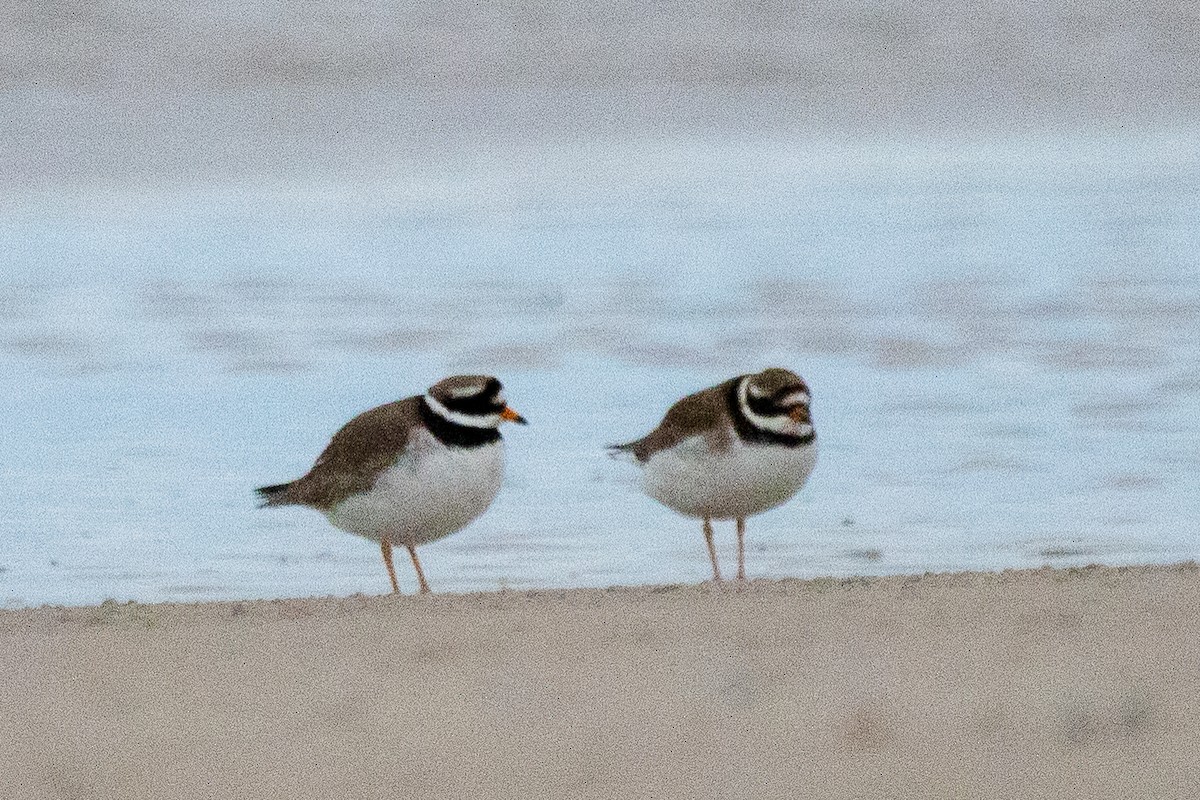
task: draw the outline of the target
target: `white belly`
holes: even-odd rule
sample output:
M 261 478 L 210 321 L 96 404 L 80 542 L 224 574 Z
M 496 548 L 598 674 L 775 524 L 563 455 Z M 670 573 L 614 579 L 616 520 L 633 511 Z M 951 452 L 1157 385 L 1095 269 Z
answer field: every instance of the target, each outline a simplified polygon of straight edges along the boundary
M 675 447 L 657 453 L 643 466 L 642 487 L 647 494 L 676 511 L 689 516 L 727 519 L 747 517 L 780 505 L 794 495 L 805 483 L 815 464 L 817 453 L 816 442 L 797 448 L 768 445 L 747 445 L 736 439 L 725 452 L 713 453 L 703 436 L 686 439 Z
M 375 540 L 387 538 L 394 544 L 420 544 L 438 539 L 458 531 L 484 512 L 498 493 L 503 474 L 504 455 L 502 442 L 475 448 L 447 448 L 427 433 L 421 431 L 392 467 L 380 475 L 371 491 L 347 499 L 327 513 L 330 522 L 340 529 Z

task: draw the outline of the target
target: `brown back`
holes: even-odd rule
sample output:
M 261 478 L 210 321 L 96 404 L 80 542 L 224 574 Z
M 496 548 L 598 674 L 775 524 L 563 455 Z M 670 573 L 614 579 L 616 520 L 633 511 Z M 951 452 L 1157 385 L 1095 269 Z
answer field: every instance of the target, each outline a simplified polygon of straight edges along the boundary
M 732 441 L 727 398 L 741 376 L 687 396 L 672 405 L 658 426 L 643 438 L 623 445 L 618 445 L 613 449 L 632 452 L 639 462 L 648 461 L 655 453 L 671 447 L 692 436 L 701 435 L 706 437 L 711 448 L 717 452 L 726 449 Z
M 394 464 L 407 447 L 413 430 L 420 420 L 419 395 L 368 410 L 352 419 L 336 433 L 307 474 L 288 485 L 284 502 L 308 505 L 323 510 L 329 510 L 348 497 L 371 489 L 380 473 Z

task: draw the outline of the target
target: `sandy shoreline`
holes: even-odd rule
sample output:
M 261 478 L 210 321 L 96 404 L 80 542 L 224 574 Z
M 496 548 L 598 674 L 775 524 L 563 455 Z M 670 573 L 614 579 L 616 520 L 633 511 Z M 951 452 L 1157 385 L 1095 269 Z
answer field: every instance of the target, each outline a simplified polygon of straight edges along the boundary
M 0 797 L 148 797 L 833 797 L 1181 797 L 1200 786 L 1193 742 L 1200 740 L 1200 571 L 1189 565 L 752 583 L 739 591 L 702 585 L 416 597 L 362 597 L 167 605 L 122 604 L 1 611 Z

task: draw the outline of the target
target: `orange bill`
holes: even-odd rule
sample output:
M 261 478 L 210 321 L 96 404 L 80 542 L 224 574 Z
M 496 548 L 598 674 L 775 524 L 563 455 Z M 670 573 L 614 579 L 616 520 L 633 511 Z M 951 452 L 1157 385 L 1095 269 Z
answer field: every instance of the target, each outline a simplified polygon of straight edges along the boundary
M 517 412 L 510 407 L 506 406 L 500 413 L 500 417 L 502 420 L 514 422 L 520 424 L 527 424 L 527 421 Z

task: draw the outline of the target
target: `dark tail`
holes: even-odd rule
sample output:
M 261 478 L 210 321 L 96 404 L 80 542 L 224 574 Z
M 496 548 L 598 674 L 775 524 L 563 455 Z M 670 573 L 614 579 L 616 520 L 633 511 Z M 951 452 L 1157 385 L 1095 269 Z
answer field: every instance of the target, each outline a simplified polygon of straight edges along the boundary
M 638 461 L 636 450 L 637 441 L 624 444 L 610 445 L 606 446 L 606 450 L 609 457 L 616 460 L 633 461 Z
M 291 502 L 288 497 L 289 490 L 292 484 L 289 483 L 260 487 L 255 490 L 261 501 L 259 508 L 286 505 Z

